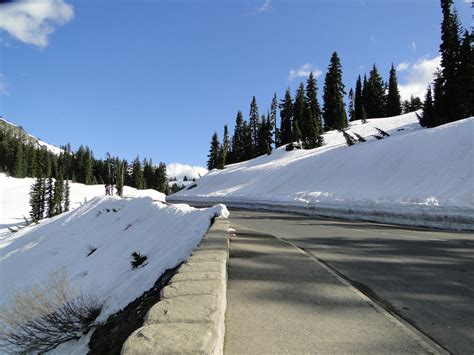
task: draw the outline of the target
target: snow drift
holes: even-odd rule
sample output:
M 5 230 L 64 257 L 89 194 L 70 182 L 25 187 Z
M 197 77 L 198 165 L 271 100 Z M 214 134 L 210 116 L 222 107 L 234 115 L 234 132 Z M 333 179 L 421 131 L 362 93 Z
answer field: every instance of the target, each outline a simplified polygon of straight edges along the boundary
M 317 149 L 285 151 L 284 147 L 278 149 L 268 156 L 262 156 L 249 161 L 227 166 L 224 170 L 214 170 L 202 177 L 194 188 L 179 192 L 168 199 L 201 202 L 212 201 L 247 207 L 265 206 L 269 208 L 273 205 L 297 207 L 298 212 L 312 209 L 315 214 L 338 216 L 337 210 L 351 211 L 354 218 L 359 218 L 392 213 L 396 213 L 402 220 L 405 213 L 420 213 L 426 215 L 462 217 L 474 215 L 474 186 L 473 147 L 474 117 L 426 130 L 419 126 L 415 112 L 400 116 L 370 120 L 365 125 L 358 121 L 352 123 L 347 131 L 350 135 L 356 133 L 366 138 L 367 142 L 348 147 L 341 133 L 333 130 L 324 134 L 325 145 Z M 391 136 L 379 141 L 373 136 L 378 133 L 376 127 L 388 132 Z
M 14 290 L 27 288 L 46 280 L 49 274 L 60 269 L 66 270 L 69 283 L 73 289 L 80 289 L 84 295 L 92 295 L 104 304 L 97 321 L 104 321 L 112 314 L 122 309 L 153 286 L 156 281 L 165 270 L 172 268 L 187 259 L 208 229 L 211 219 L 216 216 L 229 216 L 225 206 L 219 205 L 206 209 L 196 209 L 186 205 L 168 205 L 148 197 L 140 197 L 129 199 L 102 196 L 96 197 L 74 210 L 49 219 L 42 220 L 38 225 L 26 227 L 18 232 L 0 237 L 0 305 L 7 303 L 10 295 Z M 131 264 L 132 256 L 134 252 L 147 257 L 146 262 L 143 266 L 134 269 Z

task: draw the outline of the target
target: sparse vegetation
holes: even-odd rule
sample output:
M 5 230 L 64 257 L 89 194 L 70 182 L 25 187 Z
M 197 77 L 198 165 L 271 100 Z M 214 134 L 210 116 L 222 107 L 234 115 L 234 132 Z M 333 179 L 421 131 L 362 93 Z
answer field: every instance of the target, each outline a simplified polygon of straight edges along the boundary
M 65 269 L 59 269 L 49 275 L 48 279 L 42 283 L 23 289 L 16 290 L 11 294 L 9 302 L 0 307 L 0 341 L 7 346 L 6 350 L 16 353 L 40 353 L 48 351 L 67 341 L 79 338 L 90 329 L 94 321 L 100 313 L 102 305 L 95 297 L 71 290 Z
M 132 259 L 131 261 L 132 269 L 135 269 L 141 266 L 145 266 L 147 264 L 144 264 L 147 259 L 147 256 L 143 255 L 138 252 L 133 252 L 131 255 Z

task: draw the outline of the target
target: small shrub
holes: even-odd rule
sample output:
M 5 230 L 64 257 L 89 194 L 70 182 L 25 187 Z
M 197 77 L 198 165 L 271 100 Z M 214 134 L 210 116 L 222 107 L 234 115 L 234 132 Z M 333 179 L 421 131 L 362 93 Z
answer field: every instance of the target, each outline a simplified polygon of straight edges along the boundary
M 353 134 L 357 137 L 358 142 L 366 142 L 366 139 L 360 135 L 356 133 Z
M 11 296 L 9 302 L 0 308 L 0 342 L 6 345 L 9 351 L 16 353 L 42 353 L 53 349 L 62 343 L 73 339 L 77 339 L 90 330 L 94 321 L 100 313 L 102 306 L 93 296 L 86 296 L 79 292 L 73 292 L 69 286 L 65 270 L 61 269 L 50 274 L 47 280 L 41 284 L 35 285 L 28 288 L 14 291 Z
M 132 269 L 135 269 L 141 266 L 145 266 L 144 262 L 147 260 L 147 256 L 142 255 L 138 252 L 133 252 L 131 255 L 132 259 L 131 261 Z
M 383 130 L 376 127 L 375 127 L 376 129 L 380 134 L 381 135 L 384 137 L 389 137 L 390 135 L 390 134 L 384 131 Z
M 349 134 L 344 130 L 342 129 L 341 131 L 346 141 L 346 143 L 348 146 L 352 146 L 352 145 L 356 144 L 356 140 Z

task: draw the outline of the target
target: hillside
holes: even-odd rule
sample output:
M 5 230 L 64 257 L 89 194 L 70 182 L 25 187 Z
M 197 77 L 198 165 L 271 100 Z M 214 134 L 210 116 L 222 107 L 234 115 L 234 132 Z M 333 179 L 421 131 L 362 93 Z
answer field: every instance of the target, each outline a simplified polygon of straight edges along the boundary
M 0 129 L 11 131 L 16 137 L 21 137 L 25 143 L 34 144 L 38 148 L 44 147 L 50 152 L 59 155 L 61 151 L 61 149 L 57 147 L 47 143 L 39 139 L 25 131 L 23 127 L 15 125 L 7 120 L 0 116 Z
M 51 275 L 64 275 L 65 281 L 72 292 L 95 298 L 102 306 L 97 322 L 102 322 L 150 289 L 165 270 L 175 267 L 187 258 L 206 232 L 213 217 L 229 215 L 224 205 L 206 209 L 196 209 L 186 205 L 169 205 L 165 203 L 163 194 L 150 190 L 139 191 L 129 188 L 124 193 L 134 197 L 122 199 L 118 197 L 93 196 L 97 193 L 103 194 L 103 186 L 88 186 L 72 183 L 73 210 L 24 228 L 14 234 L 5 229 L 0 235 L 0 306 L 10 307 L 11 295 L 18 290 L 25 292 L 33 287 L 43 287 L 51 282 Z M 13 221 L 20 220 L 27 211 L 23 198 L 30 179 L 7 178 L 3 174 L 0 178 L 1 222 L 3 227 Z M 86 353 L 91 332 L 77 341 L 71 341 L 55 350 L 59 353 Z M 147 257 L 146 262 L 138 268 L 133 268 L 131 263 L 134 252 Z M 17 218 L 12 217 L 17 213 Z
M 295 206 L 300 213 L 312 208 L 315 214 L 338 216 L 338 211 L 342 209 L 355 215 L 396 213 L 402 218 L 404 213 L 453 214 L 460 217 L 474 213 L 474 171 L 472 158 L 474 154 L 473 145 L 474 117 L 426 130 L 419 126 L 415 112 L 400 116 L 369 120 L 366 124 L 356 121 L 351 123 L 348 133 L 357 133 L 367 138 L 367 142 L 348 147 L 342 134 L 336 131 L 324 133 L 325 146 L 311 150 L 295 150 L 287 152 L 283 146 L 268 156 L 262 156 L 252 160 L 227 166 L 224 170 L 213 170 L 199 180 L 196 187 L 179 192 L 169 199 L 203 202 L 219 202 L 250 207 L 278 205 Z M 380 141 L 373 137 L 377 132 L 376 127 L 389 132 L 390 136 Z
M 29 194 L 31 186 L 34 182 L 34 178 L 24 178 L 20 179 L 6 176 L 4 173 L 0 173 L 0 236 L 9 233 L 8 227 L 13 227 L 24 224 L 24 217 L 29 218 L 29 213 L 30 209 L 29 202 Z M 70 208 L 74 209 L 95 197 L 105 195 L 104 185 L 87 185 L 76 183 L 70 183 L 71 193 L 71 201 Z M 124 197 L 137 197 L 148 196 L 157 201 L 165 202 L 165 198 L 164 194 L 154 190 L 139 190 L 126 186 L 124 186 Z

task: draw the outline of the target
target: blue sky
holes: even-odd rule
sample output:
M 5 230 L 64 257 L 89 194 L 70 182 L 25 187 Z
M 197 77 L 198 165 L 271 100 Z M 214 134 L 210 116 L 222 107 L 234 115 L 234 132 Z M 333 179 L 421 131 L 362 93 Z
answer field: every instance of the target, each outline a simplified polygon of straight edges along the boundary
M 92 148 L 96 157 L 103 157 L 106 152 L 129 159 L 138 155 L 167 163 L 178 162 L 205 166 L 211 135 L 216 128 L 221 137 L 223 125 L 227 123 L 232 130 L 238 108 L 247 116 L 252 95 L 256 96 L 261 113 L 266 112 L 275 91 L 280 99 L 289 85 L 293 91 L 311 70 L 319 75 L 318 82 L 321 95 L 325 72 L 332 52 L 336 50 L 341 58 L 347 91 L 354 86 L 357 75 L 368 71 L 374 62 L 386 79 L 392 61 L 397 67 L 402 96 L 423 92 L 437 63 L 440 34 L 441 11 L 437 0 L 327 0 L 301 1 L 253 0 L 102 1 L 48 0 L 0 7 L 0 115 L 24 127 L 33 134 L 52 144 L 58 145 L 70 142 L 74 149 L 80 144 L 87 144 Z M 455 0 L 464 27 L 471 26 L 470 3 L 465 0 Z

